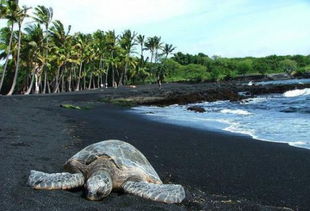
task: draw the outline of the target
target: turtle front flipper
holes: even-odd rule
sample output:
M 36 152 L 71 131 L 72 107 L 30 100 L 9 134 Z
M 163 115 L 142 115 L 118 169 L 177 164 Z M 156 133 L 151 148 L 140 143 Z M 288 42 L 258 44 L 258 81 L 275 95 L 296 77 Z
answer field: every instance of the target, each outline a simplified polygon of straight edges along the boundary
M 51 174 L 33 170 L 32 169 L 30 175 L 28 179 L 28 184 L 35 189 L 46 189 L 50 190 L 57 189 L 70 189 L 82 186 L 84 183 L 84 177 L 82 173 L 78 173 L 72 174 L 66 172 L 64 173 L 51 173 Z
M 157 184 L 149 183 L 142 181 L 138 182 L 134 181 L 126 181 L 122 186 L 125 192 L 133 194 L 144 198 L 166 203 L 181 203 L 182 201 L 185 197 L 185 193 L 184 189 L 181 185 L 169 184 Z

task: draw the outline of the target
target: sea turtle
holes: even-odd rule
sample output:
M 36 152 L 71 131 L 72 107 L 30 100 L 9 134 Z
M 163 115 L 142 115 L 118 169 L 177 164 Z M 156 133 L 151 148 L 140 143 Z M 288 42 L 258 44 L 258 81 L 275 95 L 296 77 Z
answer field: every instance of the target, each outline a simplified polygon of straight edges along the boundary
M 63 173 L 53 173 L 51 174 L 33 170 L 32 169 L 28 180 L 28 184 L 35 189 L 71 189 L 84 185 L 86 190 L 86 195 L 89 200 L 100 200 L 109 195 L 112 190 L 123 190 L 124 192 L 133 194 L 151 200 L 168 203 L 180 203 L 185 197 L 185 193 L 184 189 L 181 185 L 169 184 L 163 184 L 161 180 L 156 172 L 149 162 L 141 152 L 133 146 L 128 143 L 118 140 L 107 140 L 87 146 L 72 157 L 65 163 L 64 167 L 67 172 Z

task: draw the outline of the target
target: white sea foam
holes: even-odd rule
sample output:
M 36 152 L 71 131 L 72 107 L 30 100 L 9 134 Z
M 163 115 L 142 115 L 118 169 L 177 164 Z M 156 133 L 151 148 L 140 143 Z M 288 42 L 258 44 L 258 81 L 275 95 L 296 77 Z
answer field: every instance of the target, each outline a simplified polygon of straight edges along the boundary
M 291 146 L 298 147 L 304 147 L 308 144 L 305 142 L 300 141 L 298 142 L 289 142 L 290 147 Z
M 307 89 L 299 89 L 288 91 L 283 94 L 284 97 L 292 97 L 303 96 L 310 95 L 310 88 L 305 88 Z
M 253 80 L 252 82 L 251 80 L 248 84 L 248 86 L 253 86 L 254 84 Z
M 230 109 L 224 109 L 219 112 L 226 114 L 230 114 L 245 115 L 251 115 L 251 113 L 247 111 L 239 109 L 234 110 Z
M 257 135 L 255 130 L 253 129 L 245 129 L 241 128 L 239 123 L 233 123 L 228 127 L 223 130 L 228 131 L 234 133 L 238 133 L 248 135 L 252 137 L 254 139 L 262 141 L 278 143 L 285 143 L 291 145 L 289 146 L 305 148 L 310 149 L 309 143 L 307 142 L 299 141 L 295 141 L 287 142 L 289 141 L 284 141 L 269 139 L 263 136 L 259 135 Z
M 285 84 L 308 84 L 310 83 L 310 79 L 294 79 L 290 80 L 283 80 L 269 81 L 257 82 L 256 85 L 267 85 L 272 84 L 276 85 Z
M 255 130 L 247 129 L 242 129 L 238 123 L 231 123 L 231 125 L 230 126 L 225 128 L 224 130 L 227 131 L 234 133 L 238 133 L 248 135 L 254 138 L 256 138 L 255 134 Z

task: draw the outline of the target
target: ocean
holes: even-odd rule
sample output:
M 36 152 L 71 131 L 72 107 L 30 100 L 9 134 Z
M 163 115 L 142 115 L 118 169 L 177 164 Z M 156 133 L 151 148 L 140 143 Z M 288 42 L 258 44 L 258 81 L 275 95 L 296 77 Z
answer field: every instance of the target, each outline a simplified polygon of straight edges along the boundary
M 173 105 L 165 107 L 147 106 L 141 106 L 133 108 L 133 112 L 141 114 L 154 121 L 159 121 L 207 130 L 217 130 L 249 135 L 258 140 L 285 143 L 287 143 L 292 146 L 310 149 L 310 88 L 300 89 L 288 91 L 283 94 L 279 94 L 261 95 L 255 98 L 251 98 L 238 102 L 223 101 L 199 103 L 186 105 Z M 276 81 L 260 82 L 261 85 L 268 84 L 291 84 L 310 83 L 310 79 L 293 79 L 295 80 Z M 207 111 L 204 113 L 197 113 L 186 109 L 194 105 L 202 107 Z

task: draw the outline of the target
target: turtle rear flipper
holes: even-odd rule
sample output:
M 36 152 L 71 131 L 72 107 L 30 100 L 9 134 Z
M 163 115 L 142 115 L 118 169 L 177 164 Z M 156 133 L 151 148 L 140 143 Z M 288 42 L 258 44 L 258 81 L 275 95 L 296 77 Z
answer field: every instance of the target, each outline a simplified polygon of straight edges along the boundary
M 184 189 L 181 185 L 169 184 L 157 184 L 149 183 L 141 181 L 140 182 L 132 181 L 126 181 L 122 186 L 125 192 L 133 194 L 144 198 L 166 203 L 181 203 L 182 201 L 185 197 L 185 193 Z
M 70 189 L 82 186 L 84 183 L 84 177 L 82 173 L 78 173 L 72 174 L 66 172 L 64 173 L 53 173 L 51 174 L 33 170 L 32 169 L 30 175 L 28 179 L 28 184 L 35 189 L 47 189 L 51 190 L 56 189 Z

